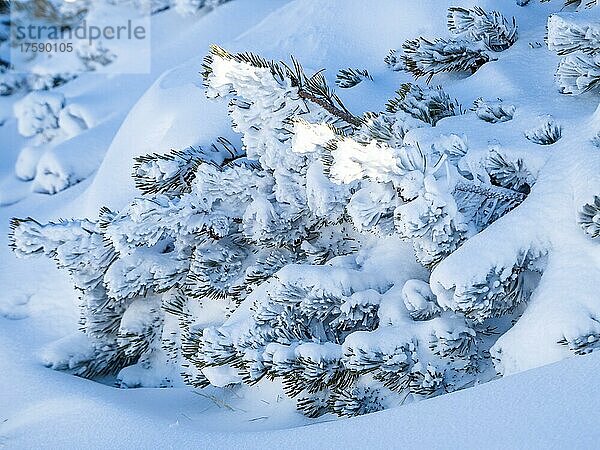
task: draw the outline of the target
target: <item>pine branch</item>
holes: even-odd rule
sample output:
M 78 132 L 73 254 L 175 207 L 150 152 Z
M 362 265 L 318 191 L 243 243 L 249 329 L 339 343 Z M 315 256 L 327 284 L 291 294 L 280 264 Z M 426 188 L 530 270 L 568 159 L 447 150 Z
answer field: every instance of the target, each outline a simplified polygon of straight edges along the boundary
M 539 124 L 534 128 L 525 131 L 525 137 L 529 140 L 540 145 L 551 145 L 558 141 L 562 136 L 562 126 L 551 116 L 541 117 Z
M 293 69 L 282 62 L 281 64 L 287 69 L 288 75 L 292 81 L 298 88 L 298 92 L 301 98 L 312 102 L 320 106 L 334 116 L 356 127 L 360 126 L 362 122 L 359 118 L 351 114 L 344 105 L 339 97 L 329 87 L 323 75 L 324 68 L 317 72 L 308 79 L 300 63 L 292 56 Z
M 589 55 L 593 55 L 599 52 L 598 41 L 600 38 L 600 28 L 596 22 L 590 21 L 581 21 L 574 20 L 569 16 L 563 16 L 555 14 L 548 19 L 547 45 L 550 50 L 555 52 L 560 56 L 565 56 L 575 52 L 580 51 Z
M 578 216 L 578 223 L 581 227 L 591 238 L 595 239 L 600 237 L 600 197 L 595 195 L 593 201 L 584 205 L 580 210 Z
M 454 186 L 456 191 L 468 192 L 478 194 L 490 198 L 494 198 L 505 201 L 520 203 L 525 200 L 526 196 L 525 194 L 509 189 L 496 186 L 486 186 L 467 181 L 461 181 Z
M 299 93 L 300 97 L 304 99 L 312 102 L 320 106 L 328 112 L 333 115 L 358 128 L 362 123 L 360 119 L 352 114 L 337 107 L 330 102 L 328 102 L 322 98 L 317 97 L 310 92 L 299 88 Z
M 224 166 L 233 162 L 245 154 L 223 137 L 219 137 L 208 149 L 189 147 L 182 150 L 172 150 L 165 154 L 154 153 L 135 157 L 132 175 L 136 186 L 145 195 L 165 194 L 172 197 L 191 192 L 192 185 L 197 175 L 197 171 L 201 164 L 211 163 L 214 155 L 223 155 L 223 162 L 219 165 Z
M 202 76 L 206 81 L 213 71 L 212 66 L 215 56 L 221 58 L 251 65 L 252 67 L 269 69 L 274 78 L 280 82 L 286 79 L 290 80 L 291 84 L 298 89 L 298 93 L 300 97 L 321 107 L 334 116 L 356 127 L 360 126 L 362 122 L 359 118 L 350 113 L 341 100 L 328 85 L 323 75 L 323 70 L 317 72 L 310 77 L 306 75 L 302 66 L 295 58 L 291 58 L 292 63 L 291 67 L 283 62 L 270 61 L 250 52 L 233 54 L 216 45 L 212 45 L 209 54 L 204 60 Z
M 496 52 L 501 52 L 509 48 L 517 41 L 518 33 L 516 22 L 514 16 L 510 21 L 497 11 L 487 12 L 478 6 L 471 9 L 467 9 L 459 7 L 451 7 L 448 11 L 448 30 L 455 35 L 466 34 L 473 40 L 483 42 L 487 49 Z
M 403 58 L 407 71 L 411 72 L 416 79 L 425 76 L 427 84 L 432 80 L 433 76 L 440 73 L 459 72 L 475 73 L 480 67 L 492 59 L 487 54 L 473 45 L 470 41 L 457 39 L 444 39 L 440 38 L 429 40 L 422 37 L 407 41 L 403 45 L 404 53 Z
M 368 70 L 364 69 L 363 70 L 359 69 L 347 68 L 349 69 L 341 69 L 338 73 L 336 77 L 336 84 L 341 88 L 345 89 L 353 87 L 357 85 L 366 79 L 373 80 L 372 76 L 369 74 Z
M 386 104 L 386 111 L 393 114 L 402 111 L 417 119 L 435 126 L 438 121 L 446 117 L 462 114 L 463 113 L 461 105 L 450 97 L 440 86 L 434 88 L 430 87 L 422 88 L 411 83 L 405 83 L 396 92 L 397 96 L 390 100 Z

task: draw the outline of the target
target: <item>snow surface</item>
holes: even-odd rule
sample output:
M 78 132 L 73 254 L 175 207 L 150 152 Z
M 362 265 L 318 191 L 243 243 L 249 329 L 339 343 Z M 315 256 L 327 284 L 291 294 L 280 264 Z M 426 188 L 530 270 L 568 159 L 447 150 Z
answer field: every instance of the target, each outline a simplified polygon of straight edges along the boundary
M 184 388 L 162 389 L 118 389 L 41 367 L 35 356 L 37 347 L 58 331 L 40 327 L 27 335 L 23 334 L 23 322 L 3 320 L 0 338 L 0 353 L 4 364 L 0 373 L 0 385 L 4 387 L 0 404 L 0 446 L 7 448 L 241 448 L 248 449 L 279 448 L 300 449 L 345 448 L 595 448 L 600 435 L 597 420 L 597 402 L 596 375 L 600 369 L 600 355 L 595 354 L 566 360 L 556 364 L 425 401 L 357 418 L 307 425 L 307 421 L 289 409 L 278 406 L 275 398 L 247 399 L 244 393 L 224 390 L 196 392 Z M 28 320 L 30 326 L 49 324 L 41 309 Z
M 0 97 L 0 163 L 0 208 L 0 414 L 0 448 L 185 448 L 319 448 L 398 447 L 469 448 L 596 447 L 600 432 L 598 425 L 596 375 L 600 369 L 600 354 L 574 358 L 441 397 L 358 418 L 316 424 L 300 415 L 290 400 L 279 396 L 276 389 L 207 389 L 199 392 L 187 388 L 122 390 L 45 368 L 43 351 L 49 343 L 72 333 L 77 327 L 76 297 L 68 280 L 47 260 L 16 260 L 7 247 L 8 218 L 33 216 L 40 221 L 65 217 L 95 217 L 100 205 L 118 209 L 137 194 L 130 176 L 132 160 L 135 155 L 209 143 L 216 135 L 239 140 L 231 131 L 225 105 L 206 100 L 198 73 L 202 58 L 213 41 L 230 50 L 253 50 L 273 59 L 287 59 L 292 52 L 309 70 L 327 67 L 330 81 L 338 68 L 367 67 L 374 80 L 340 93 L 351 111 L 378 110 L 409 75 L 390 71 L 382 61 L 389 50 L 416 36 L 445 36 L 446 7 L 478 5 L 518 17 L 520 41 L 497 62 L 485 65 L 471 78 L 445 76 L 434 80 L 467 106 L 479 96 L 491 99 L 499 97 L 516 106 L 515 120 L 492 125 L 504 151 L 528 155 L 528 169 L 539 172 L 553 153 L 514 134 L 514 126 L 529 130 L 541 115 L 550 114 L 568 130 L 584 120 L 595 133 L 600 127 L 592 116 L 598 103 L 596 96 L 569 97 L 557 95 L 552 76 L 559 58 L 545 48 L 528 44 L 543 41 L 547 16 L 560 8 L 555 4 L 532 4 L 519 9 L 513 2 L 429 0 L 379 0 L 376 5 L 359 0 L 234 0 L 201 17 L 181 17 L 170 11 L 153 17 L 152 72 L 146 76 L 86 74 L 58 89 L 48 100 L 57 122 L 42 126 L 48 136 L 62 133 L 52 145 L 32 146 L 17 130 L 31 135 L 32 121 L 16 121 L 9 101 Z M 570 353 L 537 354 L 535 340 L 541 335 L 552 342 L 561 332 L 582 333 L 571 323 L 560 322 L 568 307 L 554 293 L 571 284 L 559 275 L 568 262 L 570 274 L 578 271 L 585 303 L 595 299 L 598 273 L 574 262 L 573 243 L 580 244 L 563 217 L 551 234 L 556 242 L 564 231 L 568 237 L 547 269 L 555 274 L 555 283 L 549 283 L 532 301 L 532 307 L 500 344 L 513 350 L 512 365 L 505 367 L 506 375 L 562 359 Z M 468 126 L 470 149 L 488 149 L 490 124 L 474 118 Z M 456 131 L 458 117 L 441 121 L 436 128 L 410 131 L 414 139 L 439 139 Z M 592 173 L 573 195 L 556 192 L 561 183 L 553 174 L 544 188 L 567 206 L 573 197 L 588 192 L 597 174 Z M 438 293 L 443 291 L 445 279 L 469 275 L 450 276 L 454 259 L 438 272 Z M 578 148 L 587 137 L 566 134 L 560 148 Z M 594 166 L 571 168 L 589 173 Z M 599 261 L 590 248 L 589 260 Z M 73 352 L 74 342 L 63 343 Z M 370 196 L 382 195 L 374 188 Z

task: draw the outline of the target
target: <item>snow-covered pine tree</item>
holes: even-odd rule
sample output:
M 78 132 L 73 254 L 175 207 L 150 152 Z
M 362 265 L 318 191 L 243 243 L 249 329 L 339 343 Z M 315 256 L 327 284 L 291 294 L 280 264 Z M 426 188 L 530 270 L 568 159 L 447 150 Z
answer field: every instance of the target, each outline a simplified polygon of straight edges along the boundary
M 47 254 L 71 274 L 82 295 L 82 327 L 89 342 L 88 351 L 53 360 L 53 366 L 90 377 L 117 373 L 122 385 L 171 384 L 181 363 L 184 381 L 196 387 L 281 378 L 288 395 L 299 398 L 298 407 L 311 417 L 330 412 L 340 415 L 356 415 L 401 402 L 407 395 L 414 399 L 457 389 L 494 375 L 487 352 L 493 342 L 491 326 L 506 327 L 506 323 L 486 318 L 510 312 L 528 296 L 519 281 L 529 272 L 529 258 L 501 288 L 489 280 L 496 290 L 485 319 L 474 309 L 444 312 L 426 282 L 428 272 L 409 262 L 404 239 L 411 240 L 419 262 L 433 268 L 476 232 L 486 227 L 524 200 L 526 190 L 516 189 L 525 166 L 501 158 L 493 163 L 487 183 L 459 163 L 470 152 L 466 140 L 454 135 L 430 145 L 404 141 L 409 133 L 462 111 L 441 89 L 405 86 L 384 112 L 354 116 L 327 84 L 321 71 L 309 77 L 295 60 L 290 67 L 249 53 L 233 54 L 213 46 L 203 71 L 209 97 L 228 99 L 234 130 L 242 134 L 242 151 L 222 139 L 213 147 L 142 156 L 136 160 L 133 177 L 144 195 L 116 213 L 103 208 L 97 222 L 75 221 L 42 225 L 31 219 L 13 221 L 12 245 L 19 256 Z M 396 270 L 381 270 L 387 264 Z
M 135 200 L 118 214 L 102 210 L 99 222 L 79 221 L 42 225 L 32 220 L 14 220 L 11 238 L 16 252 L 22 256 L 43 253 L 56 259 L 59 267 L 69 270 L 82 294 L 83 330 L 90 340 L 92 349 L 111 349 L 111 355 L 91 350 L 76 362 L 71 358 L 54 365 L 61 368 L 72 368 L 78 375 L 93 376 L 115 373 L 135 362 L 147 367 L 165 356 L 159 348 L 164 311 L 175 314 L 180 321 L 183 338 L 194 334 L 189 325 L 203 301 L 212 304 L 224 318 L 226 308 L 234 308 L 250 290 L 286 263 L 300 259 L 319 262 L 352 248 L 352 241 L 343 241 L 342 214 L 335 214 L 335 204 L 346 190 L 340 189 L 327 200 L 311 194 L 312 185 L 325 183 L 311 167 L 310 161 L 319 159 L 314 155 L 296 155 L 289 151 L 293 135 L 292 118 L 299 117 L 347 128 L 344 118 L 358 123 L 328 86 L 320 73 L 308 78 L 297 61 L 291 67 L 266 61 L 250 54 L 232 55 L 215 46 L 206 64 L 206 78 L 213 80 L 209 92 L 212 96 L 227 95 L 234 87 L 244 94 L 233 98 L 231 114 L 235 128 L 243 133 L 244 153 L 222 139 L 207 150 L 190 148 L 161 155 L 148 155 L 137 158 L 133 175 L 137 185 L 146 196 Z M 170 332 L 162 335 L 164 347 L 182 350 L 193 348 L 193 343 L 172 344 Z M 93 272 L 92 286 L 82 285 L 77 277 Z M 110 252 L 105 265 L 97 265 L 97 253 Z M 317 214 L 309 213 L 308 202 L 322 203 Z M 126 337 L 136 335 L 142 343 L 132 347 Z M 201 375 L 189 378 L 196 385 L 206 384 Z M 146 320 L 135 319 L 146 307 Z M 103 332 L 90 331 L 88 324 L 92 324 Z M 124 372 L 120 377 L 124 384 L 129 384 Z M 231 71 L 231 66 L 240 68 L 239 72 Z
M 433 266 L 454 250 L 471 234 L 485 227 L 523 200 L 524 195 L 508 186 L 513 163 L 496 163 L 499 183 L 507 182 L 505 187 L 473 183 L 473 174 L 463 173 L 446 161 L 457 161 L 468 152 L 467 144 L 456 137 L 425 153 L 418 146 L 405 144 L 403 140 L 408 130 L 431 125 L 462 110 L 442 90 L 406 85 L 383 113 L 366 113 L 359 128 L 349 135 L 342 136 L 319 124 L 296 123 L 292 152 L 297 154 L 316 153 L 322 162 L 321 172 L 338 186 L 351 186 L 351 195 L 342 205 L 355 230 L 352 238 L 360 245 L 356 254 L 330 259 L 324 266 L 287 265 L 248 297 L 237 312 L 222 326 L 206 328 L 200 335 L 195 366 L 214 384 L 223 386 L 238 382 L 254 384 L 264 379 L 281 379 L 287 394 L 298 399 L 298 408 L 311 417 L 330 412 L 340 415 L 353 415 L 380 409 L 408 395 L 417 398 L 456 389 L 489 375 L 489 362 L 484 355 L 490 343 L 488 326 L 475 325 L 462 315 L 445 315 L 437 305 L 427 283 L 417 279 L 403 284 L 412 274 L 396 274 L 388 280 L 369 271 L 376 270 L 377 236 L 389 236 L 385 242 L 402 255 L 401 238 L 412 239 L 418 258 L 424 265 Z M 240 86 L 227 92 L 236 100 L 248 86 Z M 330 197 L 326 190 L 323 185 L 319 197 Z M 231 67 L 230 72 L 238 74 L 242 67 Z M 208 78 L 209 93 L 212 83 L 220 79 Z M 498 308 L 497 314 L 506 313 L 509 308 Z

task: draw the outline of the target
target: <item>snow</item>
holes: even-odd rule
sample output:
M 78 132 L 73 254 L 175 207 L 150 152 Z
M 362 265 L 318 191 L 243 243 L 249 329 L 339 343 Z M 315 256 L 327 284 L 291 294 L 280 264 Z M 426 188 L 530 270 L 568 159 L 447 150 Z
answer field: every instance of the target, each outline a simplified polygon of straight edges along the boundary
M 32 93 L 13 104 L 0 97 L 0 177 L 0 283 L 4 287 L 0 296 L 0 448 L 116 448 L 181 447 L 253 448 L 394 447 L 469 448 L 594 447 L 598 441 L 596 375 L 600 369 L 600 353 L 564 360 L 573 353 L 556 342 L 600 335 L 598 293 L 599 267 L 598 244 L 583 233 L 575 220 L 578 209 L 600 192 L 600 155 L 588 140 L 600 131 L 600 110 L 595 96 L 559 96 L 552 77 L 560 59 L 553 53 L 529 44 L 543 41 L 546 17 L 558 8 L 550 3 L 519 8 L 513 2 L 422 0 L 408 12 L 393 0 L 376 2 L 332 0 L 234 0 L 204 15 L 182 18 L 171 11 L 153 17 L 152 69 L 148 75 L 85 74 L 55 90 Z M 139 193 L 130 178 L 133 156 L 209 144 L 215 136 L 225 136 L 238 145 L 240 137 L 231 131 L 225 104 L 206 100 L 198 72 L 210 42 L 232 50 L 255 50 L 270 58 L 287 60 L 291 53 L 312 69 L 327 68 L 330 81 L 338 68 L 366 67 L 374 80 L 340 92 L 352 111 L 380 110 L 400 84 L 411 79 L 405 72 L 391 72 L 382 61 L 389 50 L 416 36 L 445 36 L 446 7 L 457 3 L 498 9 L 517 18 L 521 36 L 515 46 L 468 78 L 446 75 L 436 78 L 453 98 L 468 106 L 479 97 L 487 99 L 473 114 L 442 119 L 434 129 L 402 121 L 406 144 L 426 143 L 448 153 L 470 149 L 460 167 L 480 174 L 481 163 L 493 152 L 523 160 L 536 181 L 535 189 L 519 208 L 495 223 L 454 252 L 434 270 L 429 288 L 426 271 L 409 259 L 413 249 L 390 238 L 357 257 L 343 257 L 324 267 L 287 266 L 278 278 L 312 284 L 324 277 L 327 288 L 345 295 L 343 286 L 353 286 L 360 291 L 346 298 L 341 308 L 378 304 L 384 326 L 378 335 L 357 334 L 340 346 L 307 344 L 292 347 L 269 344 L 264 353 L 282 362 L 293 353 L 316 361 L 337 355 L 345 348 L 386 345 L 386 331 L 405 324 L 407 313 L 431 312 L 434 293 L 440 306 L 460 310 L 459 289 L 485 277 L 490 267 L 510 265 L 522 252 L 531 250 L 544 260 L 544 274 L 521 319 L 490 349 L 504 378 L 468 389 L 358 418 L 317 423 L 300 416 L 291 400 L 279 396 L 279 386 L 260 381 L 259 388 L 223 387 L 240 379 L 231 367 L 203 369 L 215 387 L 200 391 L 178 386 L 170 389 L 120 389 L 72 376 L 46 367 L 61 368 L 85 359 L 90 350 L 86 337 L 78 332 L 76 296 L 68 279 L 47 260 L 17 261 L 7 247 L 8 218 L 33 216 L 41 222 L 62 217 L 96 217 L 100 205 L 119 209 Z M 349 212 L 359 230 L 377 221 L 375 205 L 392 203 L 390 182 L 402 174 L 402 196 L 412 199 L 424 189 L 436 192 L 435 181 L 396 163 L 421 163 L 412 146 L 397 150 L 385 145 L 360 146 L 345 140 L 333 154 L 340 160 L 332 174 L 336 185 L 322 176 L 322 163 L 316 160 L 307 171 L 308 205 L 324 217 L 345 193 L 344 185 L 370 176 L 381 183 L 364 182 L 351 198 Z M 299 122 L 292 152 L 283 156 L 289 164 L 313 152 L 331 135 L 328 127 L 304 129 Z M 119 373 L 121 383 L 129 387 L 158 384 L 166 374 L 152 374 L 135 365 Z M 271 203 L 257 195 L 245 214 L 255 216 L 255 229 L 246 232 L 259 235 L 272 219 Z M 423 339 L 460 331 L 448 314 L 418 332 Z M 128 266 L 110 269 L 154 274 L 153 259 L 161 256 L 131 253 Z M 130 331 L 142 330 L 150 319 L 149 304 L 132 307 L 123 325 Z M 541 146 L 533 142 L 540 128 L 551 121 L 561 125 L 562 137 L 556 144 Z M 240 307 L 224 327 L 249 323 L 247 306 Z M 277 146 L 259 156 L 283 165 Z M 596 16 L 587 11 L 578 23 L 585 28 Z M 174 169 L 165 163 L 151 173 L 167 175 Z M 366 153 L 376 156 L 363 174 Z M 226 92 L 229 82 L 224 69 L 220 79 Z M 597 28 L 589 27 L 588 36 L 597 40 Z M 258 288 L 253 295 L 259 299 L 267 288 Z M 566 13 L 551 19 L 561 25 Z M 247 199 L 231 199 L 231 208 Z M 123 241 L 122 251 L 127 252 L 132 243 Z M 548 41 L 559 49 L 551 34 Z M 128 213 L 135 222 L 135 208 Z
M 247 448 L 284 447 L 294 449 L 387 447 L 468 448 L 529 448 L 536 446 L 547 448 L 593 448 L 600 436 L 596 423 L 597 396 L 591 395 L 600 363 L 598 354 L 576 358 L 437 398 L 357 418 L 333 421 L 305 426 L 306 422 L 270 398 L 255 399 L 255 403 L 246 397 L 244 406 L 236 404 L 238 393 L 227 391 L 199 394 L 187 389 L 138 389 L 120 390 L 40 367 L 33 356 L 37 343 L 8 337 L 20 332 L 21 322 L 8 321 L 0 338 L 2 356 L 12 362 L 0 372 L 0 385 L 12 387 L 4 391 L 0 405 L 0 441 L 7 448 L 151 448 L 159 444 L 171 448 L 193 447 L 208 448 Z M 242 410 L 261 403 L 265 406 L 261 412 Z

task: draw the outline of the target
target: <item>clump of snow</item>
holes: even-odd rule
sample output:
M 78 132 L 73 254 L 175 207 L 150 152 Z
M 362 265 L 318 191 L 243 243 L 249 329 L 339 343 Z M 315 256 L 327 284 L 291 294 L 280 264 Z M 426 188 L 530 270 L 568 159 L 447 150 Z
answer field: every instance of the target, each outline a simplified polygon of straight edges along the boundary
M 14 105 L 14 113 L 18 121 L 18 127 L 19 131 L 23 136 L 28 137 L 39 136 L 36 142 L 41 143 L 52 140 L 58 133 L 59 125 L 59 115 L 65 104 L 65 98 L 63 94 L 59 92 L 43 91 L 36 91 L 29 94 Z
M 64 370 L 68 370 L 75 367 L 83 362 L 89 361 L 94 351 L 93 346 L 88 336 L 83 333 L 73 333 L 45 347 L 41 356 L 43 364 L 53 369 Z
M 37 166 L 40 159 L 46 149 L 44 146 L 27 146 L 22 149 L 18 156 L 15 166 L 15 175 L 23 181 L 30 181 L 35 178 Z

